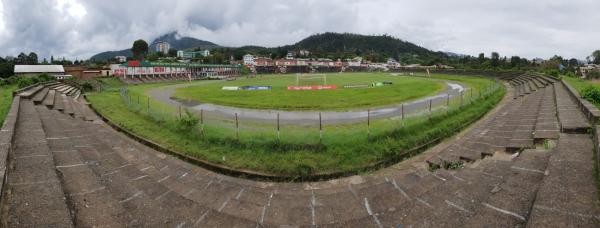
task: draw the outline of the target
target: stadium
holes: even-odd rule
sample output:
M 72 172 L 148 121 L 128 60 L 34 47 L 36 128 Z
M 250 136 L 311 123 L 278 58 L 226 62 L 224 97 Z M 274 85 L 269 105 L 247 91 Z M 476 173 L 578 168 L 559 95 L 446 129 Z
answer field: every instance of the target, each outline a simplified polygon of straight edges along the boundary
M 149 224 L 164 207 L 168 208 L 174 222 L 220 226 L 286 225 L 387 226 L 398 224 L 419 224 L 433 218 L 445 226 L 488 223 L 492 217 L 500 224 L 522 225 L 524 216 L 529 216 L 529 222 L 542 224 L 550 219 L 536 205 L 544 203 L 558 183 L 552 180 L 568 174 L 571 163 L 553 159 L 565 152 L 578 153 L 592 150 L 593 144 L 587 133 L 598 111 L 580 99 L 576 91 L 563 81 L 552 76 L 519 72 L 488 72 L 441 70 L 398 69 L 387 72 L 375 71 L 292 73 L 239 75 L 238 67 L 201 65 L 162 65 L 134 62 L 114 69 L 115 77 L 100 80 L 97 92 L 82 94 L 80 85 L 56 82 L 36 85 L 17 91 L 6 126 L 13 126 L 15 141 L 14 153 L 18 156 L 30 156 L 20 140 L 41 140 L 37 134 L 23 135 L 25 128 L 44 129 L 46 147 L 55 152 L 56 168 L 61 171 L 70 204 L 79 210 L 86 211 L 78 202 L 83 199 L 94 208 L 127 210 L 126 216 L 144 212 L 139 224 Z M 122 214 L 103 214 L 118 224 L 124 218 Z M 101 215 L 83 214 L 81 223 Z M 106 175 L 110 176 L 110 182 L 102 182 Z M 515 191 L 523 196 L 514 198 Z M 579 188 L 565 184 L 564 188 Z M 109 198 L 115 193 L 121 198 Z
M 122 1 L 40 0 L 35 2 L 0 0 L 0 227 L 242 227 L 255 228 L 278 227 L 394 227 L 600 227 L 600 50 L 595 49 L 600 33 L 590 28 L 598 27 L 600 1 L 490 1 L 478 4 L 472 1 L 231 1 Z

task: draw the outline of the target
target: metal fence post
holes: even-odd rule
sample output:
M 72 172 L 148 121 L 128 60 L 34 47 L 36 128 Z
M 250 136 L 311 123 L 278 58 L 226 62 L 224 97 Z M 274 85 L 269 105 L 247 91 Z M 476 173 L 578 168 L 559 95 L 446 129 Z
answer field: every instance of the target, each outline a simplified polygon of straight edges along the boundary
M 150 99 L 148 96 L 147 101 L 147 113 L 150 114 Z
M 280 139 L 280 113 L 277 113 L 277 140 L 279 143 Z
M 370 137 L 370 132 L 371 134 L 370 129 L 370 109 L 368 109 L 367 114 L 367 139 L 371 138 Z
M 238 115 L 239 114 L 235 113 L 235 117 L 236 133 L 236 138 L 239 142 L 239 126 L 238 119 Z
M 429 102 L 429 118 L 431 121 L 432 113 L 432 99 L 430 99 Z
M 401 117 L 403 121 L 405 117 L 404 112 L 404 102 L 401 106 Z
M 181 119 L 182 118 L 181 105 L 179 105 L 178 108 L 179 119 Z
M 202 136 L 204 133 L 204 124 L 203 113 L 203 109 L 201 109 L 200 112 L 200 119 L 201 129 L 200 129 Z
M 322 115 L 320 111 L 319 114 L 319 143 L 322 143 L 323 134 L 322 121 Z

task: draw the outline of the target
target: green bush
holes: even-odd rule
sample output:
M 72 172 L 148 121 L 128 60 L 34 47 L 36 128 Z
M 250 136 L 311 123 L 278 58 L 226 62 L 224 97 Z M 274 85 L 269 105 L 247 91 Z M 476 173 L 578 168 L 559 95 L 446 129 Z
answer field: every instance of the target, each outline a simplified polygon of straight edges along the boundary
M 90 82 L 86 82 L 82 84 L 82 87 L 84 91 L 91 91 L 93 90 L 93 86 Z
M 582 91 L 581 96 L 585 99 L 591 102 L 596 104 L 600 104 L 600 89 L 599 87 L 591 86 L 592 85 L 585 87 Z
M 23 88 L 32 85 L 36 83 L 33 78 L 25 77 L 19 77 L 17 81 L 17 84 L 18 88 Z
M 44 73 L 45 74 L 42 74 L 38 76 L 37 77 L 38 81 L 41 82 L 53 81 L 54 79 L 53 77 L 49 75 Z
M 182 131 L 188 131 L 194 128 L 198 125 L 199 121 L 199 118 L 186 109 L 184 115 L 180 118 L 176 120 L 176 126 L 177 130 Z

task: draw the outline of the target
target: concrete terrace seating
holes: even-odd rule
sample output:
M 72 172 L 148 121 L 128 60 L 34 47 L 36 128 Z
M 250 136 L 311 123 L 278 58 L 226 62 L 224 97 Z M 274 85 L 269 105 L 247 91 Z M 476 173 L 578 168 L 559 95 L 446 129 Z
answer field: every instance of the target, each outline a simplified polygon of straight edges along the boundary
M 290 226 L 309 227 L 567 227 L 598 227 L 600 223 L 598 202 L 593 173 L 592 142 L 588 134 L 572 135 L 561 133 L 557 139 L 558 146 L 552 149 L 526 149 L 511 157 L 493 156 L 510 143 L 520 143 L 524 136 L 530 146 L 537 135 L 538 125 L 559 131 L 554 102 L 564 95 L 548 86 L 516 99 L 509 99 L 493 114 L 476 124 L 463 138 L 451 143 L 454 155 L 443 151 L 439 153 L 450 159 L 471 159 L 474 163 L 466 163 L 462 169 L 439 169 L 431 172 L 425 167 L 416 166 L 387 168 L 369 175 L 348 177 L 336 180 L 310 183 L 278 183 L 254 181 L 217 174 L 147 147 L 114 130 L 101 120 L 89 121 L 84 115 L 94 115 L 81 96 L 76 98 L 58 91 L 57 87 L 44 86 L 28 98 L 15 99 L 20 105 L 14 138 L 14 149 L 8 158 L 6 193 L 2 197 L 1 226 L 60 227 L 282 227 Z M 33 102 L 36 97 L 43 100 L 52 91 L 63 101 L 63 110 L 56 110 L 57 105 L 48 106 Z
M 128 84 L 132 84 L 149 83 L 153 82 L 170 81 L 189 80 L 187 76 L 180 74 L 175 74 L 171 75 L 145 75 L 141 76 L 137 75 L 133 76 L 128 76 L 125 80 L 121 77 L 119 77 L 122 81 Z
M 447 168 L 453 164 L 469 162 L 474 162 L 487 156 L 491 156 L 499 152 L 510 152 L 535 147 L 535 143 L 542 143 L 547 139 L 557 139 L 559 130 L 558 120 L 556 115 L 557 109 L 553 84 L 549 81 L 546 87 L 537 87 L 538 84 L 531 82 L 538 77 L 522 75 L 511 80 L 510 84 L 514 85 L 515 94 L 513 100 L 508 102 L 480 124 L 466 134 L 460 139 L 454 142 L 440 153 L 426 160 L 431 167 L 440 167 Z M 535 91 L 531 90 L 530 86 L 535 87 Z

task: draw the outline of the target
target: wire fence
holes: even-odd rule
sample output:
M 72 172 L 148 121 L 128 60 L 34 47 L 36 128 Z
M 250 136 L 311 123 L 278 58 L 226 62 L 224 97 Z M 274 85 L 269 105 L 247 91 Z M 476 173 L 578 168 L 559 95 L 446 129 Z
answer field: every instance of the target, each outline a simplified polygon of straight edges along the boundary
M 372 137 L 384 136 L 399 128 L 416 124 L 420 124 L 461 110 L 477 102 L 483 102 L 488 97 L 502 87 L 499 80 L 480 88 L 467 88 L 459 92 L 443 94 L 428 98 L 378 109 L 370 109 L 361 111 L 341 112 L 305 112 L 267 111 L 232 109 L 225 112 L 211 108 L 204 109 L 202 105 L 190 105 L 186 106 L 184 102 L 168 104 L 154 100 L 144 93 L 133 91 L 124 86 L 120 90 L 120 96 L 122 100 L 129 109 L 168 127 L 172 127 L 181 131 L 192 134 L 197 134 L 208 139 L 231 139 L 239 142 L 250 143 L 287 143 L 297 145 L 317 145 L 330 142 L 341 143 L 354 143 L 358 141 L 369 141 Z M 349 118 L 338 118 L 345 115 Z

